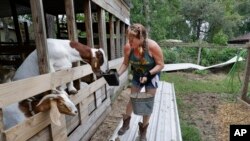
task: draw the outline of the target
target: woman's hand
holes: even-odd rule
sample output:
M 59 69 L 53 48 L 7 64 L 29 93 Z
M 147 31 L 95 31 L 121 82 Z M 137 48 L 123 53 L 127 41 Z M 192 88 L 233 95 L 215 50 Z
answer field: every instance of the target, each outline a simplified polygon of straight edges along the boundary
M 148 80 L 149 79 L 145 76 L 141 76 L 143 77 L 140 77 L 140 83 L 143 84 L 147 82 Z

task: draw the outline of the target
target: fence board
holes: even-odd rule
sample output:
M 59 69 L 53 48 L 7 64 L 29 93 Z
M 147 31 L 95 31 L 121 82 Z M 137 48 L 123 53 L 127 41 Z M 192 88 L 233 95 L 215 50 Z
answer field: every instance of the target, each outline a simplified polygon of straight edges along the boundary
M 50 130 L 50 126 L 49 126 L 45 128 L 37 134 L 26 141 L 52 141 L 52 136 Z
M 66 126 L 65 115 L 61 115 L 60 119 L 61 125 L 62 126 L 58 126 L 52 123 L 51 122 L 51 127 L 52 137 L 53 141 L 66 141 L 67 139 L 67 130 Z
M 98 120 L 98 119 L 109 106 L 110 108 L 110 103 L 111 103 L 110 99 L 108 99 L 104 101 L 102 105 L 91 114 L 87 119 L 83 119 L 84 122 L 81 122 L 85 124 L 81 124 L 68 138 L 69 141 L 74 141 L 78 140 L 86 134 L 91 127 L 92 126 L 95 124 L 96 120 Z
M 39 113 L 21 123 L 9 129 L 4 131 L 5 135 L 7 140 L 12 141 L 23 141 L 28 139 L 36 134 L 50 124 L 50 118 L 48 118 L 48 112 L 42 112 L 44 113 Z
M 82 66 L 70 69 L 60 71 L 46 74 L 21 80 L 10 82 L 11 83 L 0 84 L 0 107 L 3 107 L 10 104 L 23 100 L 41 93 L 56 87 L 72 80 L 74 80 L 92 73 L 92 69 L 89 65 L 86 65 Z

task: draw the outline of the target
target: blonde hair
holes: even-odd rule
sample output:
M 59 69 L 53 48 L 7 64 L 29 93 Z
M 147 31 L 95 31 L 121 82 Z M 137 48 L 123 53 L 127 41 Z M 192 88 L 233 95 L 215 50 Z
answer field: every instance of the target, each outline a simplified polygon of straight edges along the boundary
M 144 57 L 144 53 L 147 49 L 146 46 L 147 48 L 147 43 L 146 41 L 147 37 L 147 33 L 146 29 L 142 24 L 136 23 L 131 25 L 130 25 L 127 30 L 127 34 L 128 38 L 130 36 L 132 36 L 138 39 L 142 40 L 142 45 L 141 45 L 143 50 L 141 54 L 142 58 Z
M 144 26 L 138 23 L 134 23 L 136 24 L 132 24 L 132 25 L 128 27 L 127 32 L 127 34 L 128 36 L 132 35 L 137 38 L 139 39 L 143 39 L 144 37 L 144 41 L 147 37 L 147 33 L 146 30 Z

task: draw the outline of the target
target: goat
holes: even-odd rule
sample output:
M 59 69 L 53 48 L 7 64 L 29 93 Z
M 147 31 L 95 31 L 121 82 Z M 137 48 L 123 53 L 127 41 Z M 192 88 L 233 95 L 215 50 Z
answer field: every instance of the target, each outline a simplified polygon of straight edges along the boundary
M 7 68 L 0 66 L 0 84 L 10 82 L 12 78 L 13 77 L 15 72 L 14 68 Z
M 48 51 L 49 56 L 50 72 L 54 72 L 59 70 L 71 68 L 72 67 L 72 63 L 78 61 L 84 61 L 90 64 L 92 68 L 93 72 L 97 74 L 97 78 L 101 76 L 101 71 L 103 72 L 107 70 L 107 60 L 104 53 L 103 49 L 99 49 L 91 48 L 78 42 L 70 42 L 69 40 L 51 39 L 47 39 Z M 24 61 L 21 65 L 17 70 L 13 78 L 13 80 L 17 80 L 26 78 L 39 75 L 38 62 L 37 53 L 35 49 Z M 74 86 L 73 87 L 73 82 L 69 82 L 71 83 L 67 83 L 67 86 L 69 93 L 73 94 L 78 92 Z
M 55 125 L 60 125 L 60 121 L 58 120 L 60 116 L 60 112 L 69 115 L 75 115 L 79 112 L 73 102 L 69 99 L 68 94 L 64 91 L 52 90 L 52 93 L 45 96 L 39 101 L 38 99 L 30 98 L 19 103 L 14 103 L 3 108 L 3 117 L 4 129 L 8 129 L 13 126 L 23 121 L 27 118 L 30 117 L 39 112 L 43 112 L 48 110 L 51 109 L 50 112 L 50 117 L 53 123 L 57 124 Z M 52 104 L 56 104 L 56 106 L 54 105 Z
M 24 101 L 17 103 L 12 104 L 8 106 L 3 109 L 4 117 L 4 124 L 5 122 L 4 128 L 9 128 L 18 123 L 38 112 L 42 112 L 50 109 L 50 115 L 51 119 L 55 124 L 60 125 L 58 121 L 58 117 L 60 116 L 60 113 L 68 114 L 69 115 L 73 115 L 77 113 L 77 109 L 70 99 L 65 91 L 57 91 L 57 94 L 53 93 L 45 96 L 41 99 L 39 103 L 36 101 L 28 99 Z M 73 47 L 70 45 L 70 41 L 68 40 L 51 39 L 47 39 L 48 49 L 49 58 L 50 72 L 54 72 L 59 70 L 71 68 L 72 67 L 72 63 L 78 61 L 82 60 L 90 63 L 92 68 L 94 72 L 103 71 L 107 68 L 105 63 L 106 59 L 103 49 L 93 49 L 79 43 L 76 46 L 76 42 L 72 42 Z M 39 75 L 37 52 L 35 49 L 24 61 L 21 65 L 17 70 L 12 80 L 18 80 L 27 78 Z M 71 81 L 67 86 L 70 93 L 75 93 L 78 91 L 74 87 Z M 81 50 L 81 52 L 77 51 L 79 50 L 78 45 L 87 49 L 85 51 Z M 53 115 L 56 113 L 57 116 Z M 36 107 L 33 106 L 36 105 Z

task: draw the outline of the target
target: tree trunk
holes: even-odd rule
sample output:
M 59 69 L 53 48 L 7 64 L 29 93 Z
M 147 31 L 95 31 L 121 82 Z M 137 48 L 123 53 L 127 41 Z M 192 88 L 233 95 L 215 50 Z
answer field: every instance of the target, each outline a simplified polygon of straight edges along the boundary
M 197 29 L 196 36 L 196 40 L 202 40 L 200 38 L 200 34 L 201 22 L 203 22 L 199 19 L 198 18 L 197 25 Z M 202 49 L 203 48 L 199 47 L 198 52 L 197 61 L 197 65 L 201 64 L 200 63 L 201 57 L 201 53 Z
M 150 24 L 149 26 L 150 18 L 149 11 L 150 13 L 149 4 L 149 0 L 143 0 L 144 13 L 145 19 L 145 26 L 149 34 L 150 28 Z
M 198 66 L 200 64 L 201 56 L 201 54 L 202 48 L 200 47 L 199 46 L 198 51 L 197 64 Z

